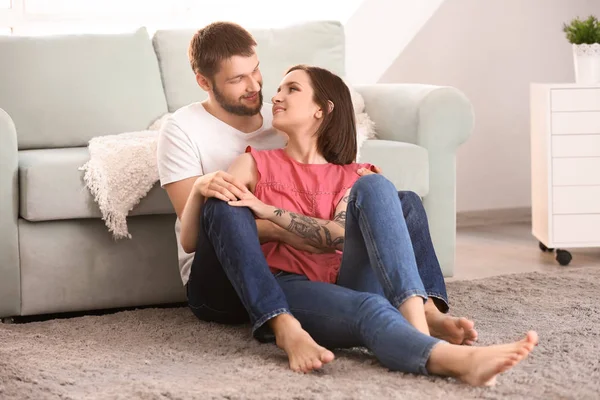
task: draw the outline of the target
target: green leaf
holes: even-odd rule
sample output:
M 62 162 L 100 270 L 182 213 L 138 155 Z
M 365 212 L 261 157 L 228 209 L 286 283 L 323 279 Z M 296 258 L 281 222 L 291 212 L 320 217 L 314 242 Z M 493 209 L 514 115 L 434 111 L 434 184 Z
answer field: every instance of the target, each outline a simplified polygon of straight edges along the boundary
M 594 15 L 590 15 L 588 18 L 582 21 L 578 17 L 572 20 L 568 23 L 563 23 L 563 31 L 565 34 L 568 41 L 573 44 L 587 44 L 600 43 L 600 23 Z

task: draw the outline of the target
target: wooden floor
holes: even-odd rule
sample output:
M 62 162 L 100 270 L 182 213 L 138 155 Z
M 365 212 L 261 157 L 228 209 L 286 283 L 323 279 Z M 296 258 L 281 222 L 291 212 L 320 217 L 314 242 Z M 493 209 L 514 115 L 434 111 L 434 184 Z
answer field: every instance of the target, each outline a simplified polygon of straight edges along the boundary
M 553 271 L 566 268 L 573 268 L 595 266 L 600 267 L 600 248 L 567 249 L 573 256 L 571 263 L 565 267 L 559 265 L 555 258 L 555 253 L 543 253 L 538 246 L 538 242 L 531 233 L 531 223 L 513 223 L 509 224 L 479 226 L 459 227 L 457 231 L 457 250 L 454 276 L 446 281 L 474 279 L 506 274 L 540 271 Z

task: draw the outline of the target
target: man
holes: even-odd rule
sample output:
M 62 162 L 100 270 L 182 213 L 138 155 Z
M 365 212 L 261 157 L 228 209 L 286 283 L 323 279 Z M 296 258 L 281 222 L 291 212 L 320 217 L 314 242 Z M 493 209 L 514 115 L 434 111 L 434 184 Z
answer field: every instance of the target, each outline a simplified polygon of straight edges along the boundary
M 208 99 L 201 103 L 193 103 L 176 111 L 163 126 L 159 135 L 158 162 L 161 185 L 165 188 L 177 214 L 176 229 L 181 277 L 186 289 L 190 308 L 199 319 L 224 323 L 241 323 L 251 321 L 255 339 L 269 341 L 273 334 L 277 345 L 287 352 L 291 369 L 305 372 L 316 369 L 333 360 L 333 353 L 317 344 L 292 315 L 283 294 L 266 263 L 260 244 L 271 241 L 280 241 L 299 249 L 315 253 L 330 251 L 326 246 L 317 247 L 301 237 L 266 220 L 255 219 L 249 209 L 230 207 L 226 201 L 239 199 L 247 189 L 226 172 L 231 162 L 249 146 L 261 150 L 285 147 L 286 138 L 272 128 L 270 106 L 263 108 L 262 79 L 255 50 L 256 42 L 249 33 L 237 24 L 218 22 L 197 31 L 191 41 L 188 55 L 199 86 L 208 93 Z M 472 322 L 442 314 L 448 309 L 444 280 L 430 238 L 426 216 L 419 197 L 410 191 L 399 194 L 423 283 L 430 297 L 426 304 L 428 326 L 432 334 L 453 343 L 471 344 L 477 338 Z M 368 171 L 356 171 L 359 175 L 372 173 Z

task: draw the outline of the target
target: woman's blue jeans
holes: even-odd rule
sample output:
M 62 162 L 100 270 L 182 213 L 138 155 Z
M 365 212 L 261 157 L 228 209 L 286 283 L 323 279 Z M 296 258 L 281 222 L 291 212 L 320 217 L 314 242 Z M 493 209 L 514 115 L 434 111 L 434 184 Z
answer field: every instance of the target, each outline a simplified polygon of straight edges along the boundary
M 287 299 L 291 312 L 300 322 L 305 330 L 320 344 L 329 348 L 364 346 L 371 350 L 380 362 L 389 369 L 414 373 L 427 374 L 426 364 L 433 347 L 439 340 L 423 334 L 407 322 L 398 309 L 403 302 L 412 296 L 428 297 L 418 270 L 409 235 L 402 213 L 402 208 L 396 191 L 392 183 L 380 175 L 370 175 L 360 179 L 352 188 L 348 204 L 343 259 L 337 284 L 308 281 L 307 277 L 280 272 L 276 277 Z

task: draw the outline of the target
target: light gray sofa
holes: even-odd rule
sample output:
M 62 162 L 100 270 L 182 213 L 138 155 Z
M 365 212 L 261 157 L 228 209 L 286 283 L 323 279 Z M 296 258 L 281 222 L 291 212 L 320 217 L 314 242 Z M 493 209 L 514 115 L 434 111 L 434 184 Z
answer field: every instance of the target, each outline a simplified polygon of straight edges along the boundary
M 93 137 L 146 129 L 157 118 L 193 101 L 203 100 L 206 96 L 197 86 L 187 60 L 187 46 L 194 31 L 159 31 L 150 37 L 145 28 L 129 34 L 38 37 L 0 37 L 0 317 L 21 316 L 109 308 L 160 304 L 183 301 L 185 296 L 178 272 L 174 226 L 175 216 L 165 192 L 157 184 L 131 213 L 128 223 L 132 239 L 114 240 L 101 219 L 99 210 L 83 183 L 83 172 L 77 169 L 88 160 L 87 143 Z M 472 108 L 466 97 L 454 88 L 419 85 L 388 84 L 354 86 L 365 99 L 366 110 L 375 122 L 380 140 L 368 141 L 361 150 L 361 160 L 378 164 L 399 189 L 413 190 L 423 197 L 429 216 L 434 243 L 446 276 L 452 275 L 455 243 L 455 154 L 458 146 L 469 137 L 473 122 Z M 264 82 L 264 99 L 270 99 L 286 68 L 299 62 L 320 65 L 344 76 L 344 29 L 338 22 L 313 22 L 281 29 L 252 31 L 257 40 Z

